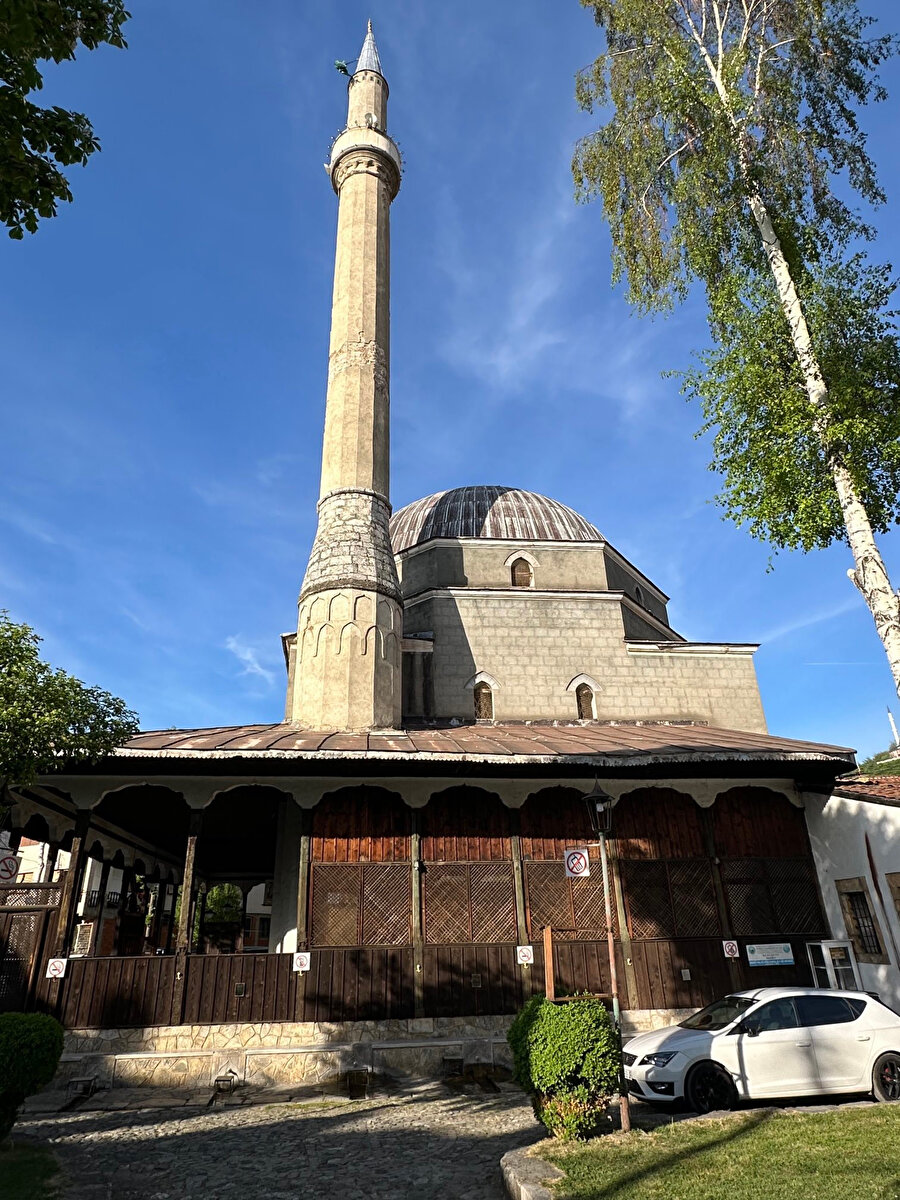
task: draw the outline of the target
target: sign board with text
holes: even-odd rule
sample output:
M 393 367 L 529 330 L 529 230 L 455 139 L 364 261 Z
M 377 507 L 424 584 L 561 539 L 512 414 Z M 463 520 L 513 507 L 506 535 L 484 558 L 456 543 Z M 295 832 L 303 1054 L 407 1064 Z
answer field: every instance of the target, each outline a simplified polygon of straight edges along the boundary
M 748 944 L 746 948 L 748 966 L 785 966 L 794 965 L 794 958 L 791 946 L 787 943 L 769 943 L 765 944 Z

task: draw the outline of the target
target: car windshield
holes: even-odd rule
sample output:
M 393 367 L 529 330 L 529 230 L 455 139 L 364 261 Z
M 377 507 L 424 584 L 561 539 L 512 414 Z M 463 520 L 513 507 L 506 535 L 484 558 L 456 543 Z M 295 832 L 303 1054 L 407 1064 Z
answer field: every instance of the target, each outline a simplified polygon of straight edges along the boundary
M 757 1002 L 754 999 L 736 996 L 728 996 L 709 1005 L 684 1021 L 680 1023 L 681 1027 L 689 1029 L 718 1031 L 722 1029 L 737 1019 Z

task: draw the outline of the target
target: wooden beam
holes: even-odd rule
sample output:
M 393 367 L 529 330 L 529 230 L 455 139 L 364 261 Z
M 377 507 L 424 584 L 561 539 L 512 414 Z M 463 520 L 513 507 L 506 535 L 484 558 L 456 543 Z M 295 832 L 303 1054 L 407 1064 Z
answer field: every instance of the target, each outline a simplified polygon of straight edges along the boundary
M 197 840 L 202 827 L 203 809 L 190 811 L 189 831 L 186 846 L 182 882 L 181 902 L 176 940 L 175 981 L 173 991 L 171 1020 L 172 1024 L 181 1024 L 184 1016 L 184 997 L 187 968 L 187 958 L 192 934 L 194 877 Z
M 97 955 L 102 938 L 104 923 L 104 913 L 109 874 L 111 867 L 110 861 L 104 860 L 101 867 L 101 872 L 98 889 L 98 903 L 95 934 L 92 940 L 91 953 L 92 957 Z
M 300 809 L 300 834 L 296 924 L 297 928 L 296 945 L 297 950 L 306 950 L 309 944 L 309 894 L 312 812 L 306 809 Z
M 76 818 L 68 871 L 66 873 L 58 918 L 54 957 L 67 957 L 73 932 L 86 859 L 86 839 L 90 824 L 91 810 L 78 810 Z
M 423 900 L 421 844 L 418 810 L 412 808 L 410 844 L 413 963 L 413 983 L 414 1017 L 419 1018 L 425 1016 L 424 932 L 423 927 Z

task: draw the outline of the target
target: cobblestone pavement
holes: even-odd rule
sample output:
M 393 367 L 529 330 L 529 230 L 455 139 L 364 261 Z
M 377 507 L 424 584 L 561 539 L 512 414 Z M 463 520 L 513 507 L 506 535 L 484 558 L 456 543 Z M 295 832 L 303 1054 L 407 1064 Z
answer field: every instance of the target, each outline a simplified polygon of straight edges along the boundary
M 294 1200 L 309 1197 L 319 1200 L 397 1200 L 438 1197 L 444 1200 L 498 1200 L 503 1195 L 498 1164 L 505 1151 L 538 1141 L 542 1133 L 523 1094 L 509 1084 L 489 1095 L 474 1085 L 453 1092 L 438 1084 L 411 1094 L 363 1101 L 308 1104 L 260 1103 L 220 1108 L 188 1107 L 183 1097 L 177 1107 L 118 1111 L 100 1109 L 25 1115 L 17 1124 L 15 1133 L 52 1146 L 66 1174 L 65 1200 L 220 1200 Z

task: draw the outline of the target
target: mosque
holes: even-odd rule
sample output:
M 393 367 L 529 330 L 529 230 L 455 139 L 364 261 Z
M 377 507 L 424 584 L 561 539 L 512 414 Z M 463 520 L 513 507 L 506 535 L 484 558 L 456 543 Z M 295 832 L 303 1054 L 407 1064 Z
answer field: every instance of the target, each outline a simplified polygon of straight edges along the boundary
M 102 764 L 46 777 L 17 797 L 16 830 L 70 853 L 69 869 L 32 908 L 35 951 L 19 983 L 24 1005 L 55 1011 L 71 1031 L 71 1060 L 95 1062 L 116 1081 L 175 1083 L 229 1067 L 249 1082 L 307 1078 L 342 1062 L 435 1068 L 451 1043 L 488 1058 L 502 1054 L 504 1023 L 553 974 L 557 992 L 610 992 L 606 910 L 595 837 L 583 797 L 597 786 L 612 799 L 610 909 L 623 1010 L 634 1027 L 669 1012 L 694 1008 L 732 987 L 809 981 L 809 945 L 828 937 L 803 811 L 804 796 L 829 796 L 836 776 L 853 767 L 853 751 L 768 735 L 749 644 L 687 641 L 669 625 L 666 594 L 583 517 L 556 500 L 510 486 L 466 486 L 428 496 L 390 515 L 390 209 L 401 183 L 401 156 L 387 129 L 388 87 L 370 24 L 350 85 L 346 127 L 334 142 L 328 167 L 338 215 L 318 526 L 299 596 L 297 631 L 282 636 L 287 676 L 285 719 L 277 724 L 143 732 Z M 241 922 L 227 945 L 202 938 L 204 894 L 225 881 L 263 898 L 266 938 L 248 949 Z M 567 851 L 581 850 L 588 872 L 566 872 Z M 47 957 L 64 960 L 63 974 L 47 979 Z

